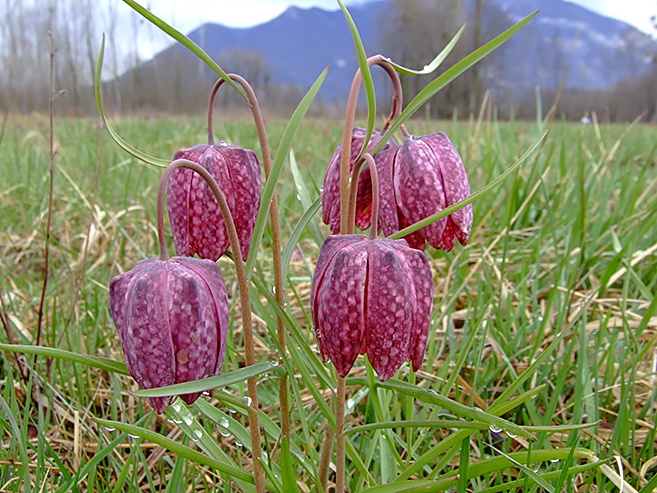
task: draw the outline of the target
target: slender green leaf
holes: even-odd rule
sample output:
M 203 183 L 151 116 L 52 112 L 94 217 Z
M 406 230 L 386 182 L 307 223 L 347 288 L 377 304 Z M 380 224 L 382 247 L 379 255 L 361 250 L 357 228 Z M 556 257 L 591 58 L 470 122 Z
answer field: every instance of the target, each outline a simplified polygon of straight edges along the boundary
M 97 64 L 95 79 L 95 89 L 96 101 L 99 112 L 104 124 L 113 140 L 126 152 L 136 158 L 148 164 L 158 167 L 165 167 L 169 165 L 171 161 L 153 157 L 135 148 L 122 139 L 118 133 L 114 129 L 105 115 L 104 109 L 102 101 L 101 82 L 102 68 L 104 55 L 105 41 L 105 37 L 103 33 L 101 44 L 100 52 Z
M 514 464 L 517 468 L 524 472 L 530 479 L 543 488 L 549 493 L 554 493 L 554 488 L 542 478 L 535 472 L 528 467 L 515 460 L 511 457 L 492 445 L 488 444 L 491 448 Z
M 41 346 L 21 345 L 4 344 L 0 343 L 0 349 L 13 352 L 25 354 L 30 354 L 52 358 L 57 358 L 67 360 L 72 362 L 85 364 L 85 365 L 114 373 L 125 375 L 130 375 L 124 363 L 104 358 L 79 354 L 65 350 Z
M 340 6 L 350 29 L 353 38 L 361 74 L 368 107 L 368 116 L 367 131 L 363 142 L 368 142 L 373 132 L 376 115 L 376 100 L 374 86 L 370 68 L 367 60 L 367 56 L 357 28 L 350 14 L 342 0 L 337 0 Z M 360 155 L 364 153 L 368 146 L 363 144 Z
M 312 229 L 314 218 L 321 207 L 321 197 L 318 197 L 305 211 L 290 235 L 282 254 L 283 277 L 286 278 L 290 262 L 298 241 L 305 228 L 310 224 Z M 317 226 L 316 221 L 313 225 Z M 319 243 L 320 248 L 322 243 Z
M 383 388 L 409 395 L 424 402 L 440 406 L 458 415 L 499 428 L 511 433 L 522 436 L 529 439 L 535 439 L 532 435 L 523 428 L 515 424 L 503 419 L 480 410 L 471 408 L 450 399 L 439 394 L 434 391 L 420 388 L 395 379 L 390 379 L 384 382 L 378 382 L 377 385 Z
M 247 277 L 251 278 L 257 255 L 255 254 L 259 249 L 259 245 L 263 235 L 268 214 L 278 178 L 279 177 L 297 131 L 302 120 L 320 88 L 328 71 L 328 66 L 320 75 L 299 104 L 289 121 L 282 137 L 274 158 L 270 175 L 267 181 L 262 194 L 261 204 L 256 221 L 250 248 L 251 253 L 246 263 L 246 269 Z
M 436 70 L 451 52 L 465 30 L 466 25 L 463 25 L 459 31 L 455 35 L 440 53 L 435 57 L 433 61 L 420 70 L 415 70 L 401 66 L 388 58 L 386 60 L 400 73 L 408 75 L 422 75 L 429 74 Z
M 221 472 L 242 480 L 248 483 L 255 483 L 254 477 L 250 474 L 241 469 L 219 461 L 150 430 L 137 426 L 116 421 L 94 418 L 96 422 L 103 426 L 110 427 L 120 430 L 130 435 L 137 436 L 156 444 L 160 445 L 168 450 L 193 462 L 211 467 Z
M 532 19 L 538 12 L 538 10 L 469 55 L 445 72 L 428 85 L 413 99 L 402 113 L 392 124 L 381 140 L 372 151 L 373 156 L 380 151 L 385 144 L 401 126 L 403 124 L 434 95 L 468 69 L 491 53 L 505 42 Z
M 363 493 L 417 493 L 432 493 L 446 490 L 452 483 L 452 479 L 433 481 L 427 480 L 412 480 L 393 483 L 374 487 L 363 490 Z
M 308 192 L 309 189 L 306 185 L 302 175 L 298 167 L 293 149 L 290 149 L 289 159 L 290 161 L 290 166 L 296 187 L 298 196 L 302 204 L 304 210 L 310 209 L 314 204 Z M 308 223 L 316 243 L 321 248 L 324 240 L 324 236 L 319 227 L 316 220 L 312 220 Z
M 289 437 L 283 437 L 281 445 L 281 460 L 282 480 L 283 488 L 286 493 L 299 493 L 299 489 L 293 467 L 290 452 L 289 441 Z
M 220 387 L 224 387 L 241 382 L 264 373 L 285 373 L 285 367 L 269 362 L 259 363 L 227 373 L 193 381 L 176 384 L 170 386 L 147 389 L 134 392 L 134 395 L 140 397 L 157 397 L 200 392 Z
M 206 52 L 182 33 L 171 26 L 142 6 L 133 0 L 124 0 L 130 7 L 162 31 L 166 33 L 186 47 L 200 59 L 204 62 L 224 80 L 228 84 L 247 100 L 249 100 L 243 88 L 236 84 Z

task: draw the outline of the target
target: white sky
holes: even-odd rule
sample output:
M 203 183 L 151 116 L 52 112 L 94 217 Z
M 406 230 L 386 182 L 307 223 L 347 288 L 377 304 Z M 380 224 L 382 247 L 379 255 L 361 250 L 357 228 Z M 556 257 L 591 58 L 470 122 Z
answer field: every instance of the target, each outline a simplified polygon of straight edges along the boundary
M 315 6 L 331 10 L 339 8 L 336 0 L 137 0 L 156 14 L 185 34 L 206 22 L 212 22 L 234 27 L 248 27 L 262 23 L 275 18 L 292 5 L 306 8 Z M 633 25 L 646 33 L 657 34 L 652 27 L 650 17 L 657 14 L 657 0 L 567 0 L 609 17 L 617 18 Z M 146 33 L 139 40 L 141 58 L 149 58 L 171 41 L 150 27 Z M 131 9 L 121 2 L 119 9 L 119 18 L 128 23 Z M 346 5 L 352 5 L 364 0 L 345 0 Z

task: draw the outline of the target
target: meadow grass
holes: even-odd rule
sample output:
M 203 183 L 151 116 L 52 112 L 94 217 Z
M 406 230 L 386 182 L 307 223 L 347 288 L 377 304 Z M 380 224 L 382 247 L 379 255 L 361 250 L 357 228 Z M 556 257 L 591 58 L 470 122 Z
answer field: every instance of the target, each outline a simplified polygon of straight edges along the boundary
M 420 491 L 613 491 L 652 491 L 657 486 L 655 430 L 657 235 L 657 129 L 651 126 L 553 124 L 546 142 L 519 171 L 474 204 L 475 220 L 470 243 L 449 253 L 427 249 L 436 282 L 430 341 L 422 369 L 415 374 L 406 363 L 393 380 L 381 385 L 361 357 L 347 379 L 347 484 L 349 491 L 393 492 L 414 486 Z M 252 491 L 245 382 L 233 384 L 186 407 L 180 400 L 161 417 L 154 414 L 129 375 L 63 359 L 0 351 L 0 438 L 0 491 Z M 160 169 L 143 165 L 120 150 L 94 120 L 58 120 L 56 131 L 57 154 L 50 245 L 50 275 L 40 345 L 123 362 L 121 349 L 108 307 L 109 279 L 132 268 L 137 260 L 156 256 L 155 201 Z M 320 449 L 326 428 L 333 422 L 334 368 L 320 362 L 310 320 L 310 285 L 321 239 L 329 233 L 318 216 L 302 233 L 288 269 L 288 305 L 275 311 L 269 230 L 265 232 L 252 285 L 258 361 L 277 362 L 276 312 L 285 316 L 289 339 L 284 364 L 291 378 L 291 464 L 286 464 L 279 440 L 278 389 L 275 371 L 258 376 L 268 488 L 279 491 L 293 477 L 301 491 L 315 490 Z M 36 343 L 38 311 L 43 283 L 50 155 L 45 118 L 10 118 L 0 150 L 0 288 L 3 329 L 0 342 L 31 345 Z M 541 135 L 543 123 L 489 121 L 408 122 L 412 134 L 446 131 L 464 159 L 474 191 L 506 170 Z M 340 122 L 306 119 L 293 144 L 296 169 L 286 165 L 278 185 L 284 246 L 309 204 L 318 197 L 327 164 L 342 136 Z M 149 154 L 164 158 L 206 139 L 205 121 L 187 118 L 133 119 L 114 121 L 122 138 Z M 221 259 L 231 304 L 231 330 L 224 374 L 244 366 L 241 320 L 231 260 Z M 214 128 L 218 139 L 259 151 L 256 130 L 248 120 L 223 121 Z M 285 125 L 271 120 L 267 128 L 274 152 Z M 129 434 L 94 418 L 140 426 Z M 508 424 L 498 425 L 491 416 L 501 416 Z

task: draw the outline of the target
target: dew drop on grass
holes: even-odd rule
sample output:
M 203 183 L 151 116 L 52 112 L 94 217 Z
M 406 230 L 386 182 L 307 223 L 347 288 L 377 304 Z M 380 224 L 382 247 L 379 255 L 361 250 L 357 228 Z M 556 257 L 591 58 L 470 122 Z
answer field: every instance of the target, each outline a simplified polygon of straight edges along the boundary
M 252 401 L 251 397 L 247 396 L 243 396 L 241 400 L 247 407 L 251 407 L 252 403 Z
M 106 426 L 105 429 L 108 432 L 114 432 L 115 430 L 115 428 L 113 427 Z
M 187 426 L 189 426 L 191 425 L 193 421 L 193 417 L 189 414 L 187 414 L 183 416 L 182 419 Z
M 203 432 L 201 428 L 195 428 L 193 431 L 195 436 L 200 439 L 203 435 Z
M 128 434 L 129 437 L 133 439 L 138 439 L 139 437 L 138 435 Z
M 490 427 L 490 431 L 494 433 L 499 433 L 503 431 L 502 428 L 499 427 L 493 424 L 491 424 Z
M 172 419 L 173 423 L 178 424 L 178 425 L 182 423 L 182 420 L 177 418 Z
M 512 439 L 514 439 L 518 436 L 517 435 L 510 432 L 506 431 L 507 436 Z
M 224 417 L 220 417 L 218 421 L 219 426 L 223 427 L 224 428 L 228 428 L 229 424 L 229 423 L 228 419 Z
M 237 441 L 235 441 L 235 446 L 239 448 L 241 448 L 243 446 L 241 442 Z
M 561 460 L 557 458 L 558 459 L 551 459 L 551 461 L 549 462 L 553 463 L 557 463 Z
M 205 391 L 201 394 L 205 396 L 210 396 L 210 391 Z
M 180 412 L 182 408 L 182 406 L 179 400 L 176 400 L 173 404 L 172 406 L 173 408 L 176 412 Z

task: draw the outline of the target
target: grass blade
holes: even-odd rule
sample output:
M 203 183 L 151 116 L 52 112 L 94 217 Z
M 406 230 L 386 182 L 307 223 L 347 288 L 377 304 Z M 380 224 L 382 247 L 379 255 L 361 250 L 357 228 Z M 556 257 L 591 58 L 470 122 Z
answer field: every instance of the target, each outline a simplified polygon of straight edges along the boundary
M 265 373 L 285 373 L 285 367 L 273 363 L 267 362 L 259 363 L 227 373 L 210 377 L 204 379 L 181 383 L 168 386 L 136 391 L 134 395 L 140 397 L 158 397 L 200 392 L 220 387 L 224 387 L 235 384 Z
M 118 374 L 126 375 L 130 375 L 124 363 L 104 358 L 79 354 L 64 350 L 42 346 L 20 345 L 4 344 L 0 343 L 0 349 L 13 352 L 25 354 L 30 354 L 52 358 L 58 358 L 77 363 L 81 363 L 85 365 Z
M 283 165 L 291 147 L 294 138 L 304 116 L 310 106 L 321 86 L 328 71 L 328 66 L 321 74 L 299 104 L 289 121 L 276 152 L 272 166 L 272 169 L 262 194 L 261 205 L 258 214 L 251 243 L 250 250 L 253 254 L 249 256 L 245 266 L 247 278 L 251 278 L 257 255 L 254 253 L 258 251 L 260 242 L 263 234 L 270 206 L 277 180 L 282 170 Z

